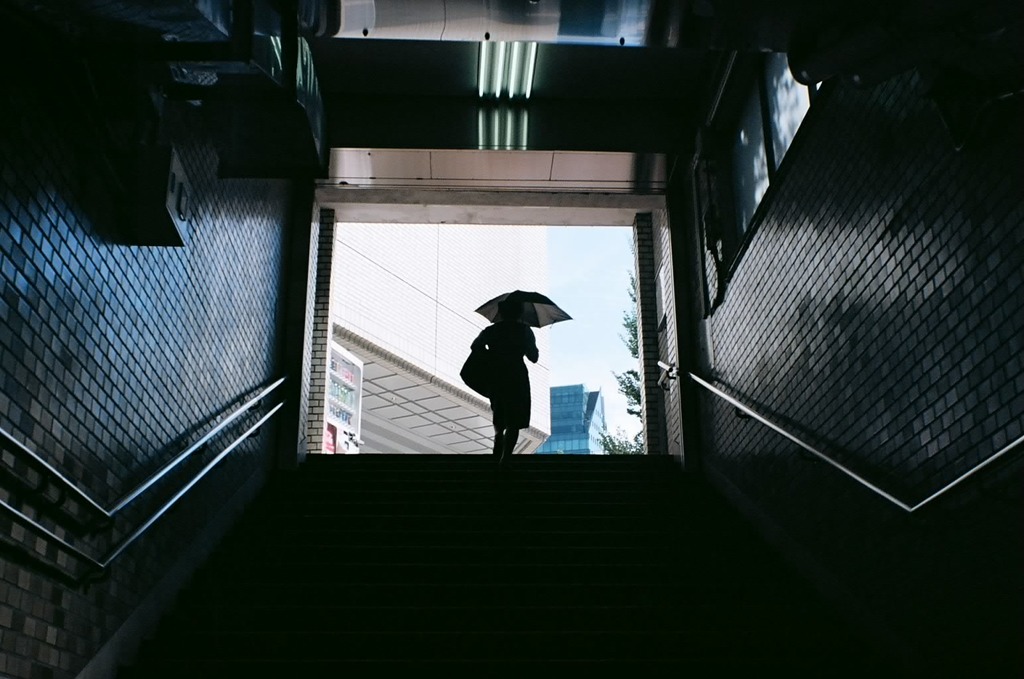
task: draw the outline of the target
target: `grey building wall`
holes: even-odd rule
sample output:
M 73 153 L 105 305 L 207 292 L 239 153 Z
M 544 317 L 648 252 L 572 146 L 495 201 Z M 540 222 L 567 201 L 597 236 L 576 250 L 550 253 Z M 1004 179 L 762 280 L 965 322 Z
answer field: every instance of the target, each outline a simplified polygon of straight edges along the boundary
M 744 401 L 822 447 L 842 463 L 913 505 L 1021 437 L 1024 424 L 1024 293 L 1024 213 L 1019 117 L 989 117 L 963 151 L 955 151 L 933 104 L 915 94 L 916 82 L 910 75 L 864 91 L 840 84 L 826 86 L 811 110 L 753 220 L 753 234 L 729 281 L 725 297 L 701 327 L 708 341 L 701 370 Z M 1003 671 L 1021 658 L 1022 475 L 1019 452 L 912 515 L 877 496 L 753 420 L 737 418 L 733 407 L 702 391 L 704 463 L 711 479 L 827 591 L 921 666 L 944 672 L 957 662 L 981 672 Z
M 637 320 L 639 356 L 641 376 L 641 400 L 640 405 L 646 454 L 666 454 L 665 401 L 664 393 L 657 383 L 661 372 L 658 363 L 660 353 L 659 326 L 661 322 L 657 307 L 657 273 L 658 269 L 656 232 L 651 213 L 642 213 L 637 215 L 634 227 L 634 253 L 637 293 Z
M 301 368 L 302 376 L 297 430 L 299 438 L 295 453 L 295 464 L 301 463 L 309 452 L 317 449 L 318 442 L 314 441 L 312 435 L 313 431 L 319 431 L 313 423 L 319 413 L 321 428 L 323 423 L 323 402 L 315 402 L 315 395 L 319 393 L 312 383 L 315 372 L 314 365 L 314 356 L 317 349 L 324 349 L 315 342 L 317 313 L 316 303 L 318 287 L 321 283 L 320 277 L 323 270 L 320 265 L 321 250 L 320 239 L 325 217 L 330 220 L 330 228 L 333 229 L 333 211 L 321 209 L 314 204 L 314 214 L 311 220 L 310 238 L 308 244 L 307 277 L 303 310 L 305 311 Z M 280 454 L 288 455 L 292 451 L 279 451 Z
M 658 354 L 660 362 L 675 368 L 678 375 L 679 352 L 675 273 L 671 225 L 667 209 L 652 213 L 652 232 L 654 244 L 656 310 L 659 314 L 657 327 Z M 658 379 L 662 379 L 662 387 L 665 412 L 664 437 L 665 453 L 674 456 L 684 463 L 682 406 L 681 393 L 678 377 L 673 377 L 659 366 Z
M 315 283 L 311 304 L 314 321 L 309 343 L 311 347 L 309 367 L 310 374 L 308 407 L 303 414 L 308 418 L 305 427 L 308 452 L 322 453 L 325 422 L 325 403 L 327 387 L 327 366 L 331 328 L 330 305 L 334 266 L 335 210 L 327 208 L 320 208 L 316 245 L 317 261 Z
M 652 213 L 638 214 L 634 229 L 634 242 L 637 291 L 639 350 L 642 373 L 641 408 L 647 454 L 671 454 L 683 461 L 683 428 L 681 394 L 677 380 L 669 376 L 659 363 L 671 366 L 679 366 L 679 353 L 672 229 L 668 211 L 660 210 Z
M 75 142 L 92 133 L 76 106 L 58 108 L 25 83 L 14 82 L 0 114 L 0 426 L 107 506 L 177 453 L 228 409 L 276 376 L 279 291 L 289 192 L 286 182 L 217 179 L 215 150 L 202 133 L 202 119 L 187 107 L 171 115 L 170 130 L 194 191 L 182 248 L 120 246 L 107 237 L 111 225 L 84 206 L 84 187 L 93 170 L 92 159 L 79 153 Z M 108 579 L 85 590 L 62 584 L 0 555 L 0 675 L 14 677 L 73 677 L 98 653 L 104 658 L 93 663 L 94 676 L 103 676 L 115 661 L 119 634 L 154 620 L 139 615 L 138 606 L 158 592 L 169 598 L 168 577 L 184 577 L 198 558 L 194 547 L 211 541 L 197 536 L 226 529 L 225 520 L 257 485 L 268 464 L 272 429 L 266 427 L 195 489 L 185 505 L 163 520 L 115 564 Z M 45 556 L 58 555 L 7 519 L 0 519 L 0 534 Z M 2 463 L 12 475 L 25 472 L 6 449 Z M 5 501 L 17 504 L 21 498 L 4 490 Z M 108 544 L 102 535 L 94 539 L 101 550 Z

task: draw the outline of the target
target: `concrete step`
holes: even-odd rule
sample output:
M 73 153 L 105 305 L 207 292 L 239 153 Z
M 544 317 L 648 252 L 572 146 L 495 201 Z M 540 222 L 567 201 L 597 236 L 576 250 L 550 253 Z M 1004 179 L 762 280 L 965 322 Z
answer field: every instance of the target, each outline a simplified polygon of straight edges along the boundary
M 685 606 L 688 601 L 704 603 L 723 594 L 717 587 L 697 591 L 675 581 L 666 582 L 635 573 L 605 574 L 590 581 L 548 582 L 525 582 L 505 574 L 500 577 L 480 577 L 460 582 L 404 577 L 399 580 L 374 577 L 358 580 L 335 579 L 323 582 L 308 582 L 302 573 L 292 573 L 257 584 L 235 578 L 226 580 L 218 574 L 215 578 L 198 577 L 182 596 L 182 603 L 219 601 L 227 605 L 243 605 L 248 608 L 256 604 L 274 606 L 429 606 L 455 602 L 481 606 L 500 606 L 657 605 L 667 602 Z
M 651 674 L 666 670 L 703 676 L 736 676 L 779 672 L 794 676 L 830 676 L 852 668 L 860 676 L 881 672 L 798 578 L 784 567 L 722 503 L 681 475 L 673 460 L 524 456 L 502 472 L 488 456 L 356 456 L 313 456 L 296 472 L 278 473 L 179 598 L 175 612 L 164 619 L 158 636 L 144 646 L 136 666 L 122 673 L 121 679 L 226 676 L 340 676 L 346 672 L 420 671 L 470 673 L 611 671 Z
M 303 521 L 295 524 L 276 526 L 273 533 L 276 544 L 300 547 L 338 545 L 357 549 L 372 546 L 415 548 L 463 547 L 470 548 L 594 548 L 607 547 L 641 549 L 658 549 L 671 547 L 676 542 L 674 534 L 667 530 L 604 530 L 600 528 L 588 530 L 546 530 L 538 525 L 531 530 L 519 529 L 501 530 L 473 528 L 445 527 L 439 522 L 421 529 L 410 529 L 397 526 L 385 532 L 358 527 L 338 526 L 336 522 L 324 522 L 314 527 Z M 268 536 L 268 528 L 256 524 L 243 527 L 232 536 L 232 541 L 257 540 Z
M 494 660 L 528 658 L 555 661 L 616 661 L 658 658 L 672 660 L 710 660 L 741 648 L 748 657 L 785 657 L 790 650 L 778 647 L 774 639 L 752 637 L 745 639 L 719 634 L 694 635 L 671 631 L 619 631 L 593 632 L 584 630 L 491 632 L 487 631 L 465 631 L 454 634 L 446 631 L 425 631 L 412 634 L 401 632 L 325 632 L 319 631 L 283 635 L 276 630 L 257 633 L 232 632 L 219 634 L 187 633 L 176 641 L 153 641 L 146 650 L 151 659 L 178 658 L 186 644 L 190 656 L 197 659 L 216 659 L 273 660 L 285 658 L 301 658 L 307 661 L 354 660 Z
M 358 562 L 324 561 L 310 559 L 247 560 L 219 577 L 230 576 L 233 582 L 252 585 L 266 583 L 291 574 L 310 584 L 326 584 L 337 580 L 362 586 L 370 583 L 395 584 L 410 582 L 442 584 L 456 582 L 479 583 L 564 584 L 584 583 L 588 585 L 603 584 L 615 577 L 634 579 L 643 578 L 653 584 L 670 582 L 676 569 L 653 560 L 640 558 L 633 561 L 590 563 L 581 560 L 577 563 L 559 561 L 507 563 L 482 560 L 456 563 L 449 560 L 429 561 L 423 560 L 398 563 L 383 561 L 362 561 Z
M 535 534 L 627 532 L 677 534 L 684 531 L 687 535 L 712 537 L 721 533 L 716 526 L 698 521 L 698 517 L 684 517 L 657 514 L 647 517 L 595 515 L 591 512 L 563 507 L 561 512 L 544 517 L 543 521 L 537 521 L 535 516 L 492 511 L 489 516 L 474 512 L 425 514 L 404 508 L 381 507 L 379 514 L 360 512 L 358 521 L 353 523 L 348 516 L 314 510 L 286 512 L 275 506 L 262 511 L 253 508 L 239 525 L 239 532 L 251 529 L 258 532 L 286 529 L 311 533 L 351 530 L 383 535 L 401 535 L 419 532 L 440 533 L 483 532 L 497 534 Z
M 593 632 L 634 631 L 673 631 L 703 634 L 712 631 L 737 635 L 762 635 L 764 625 L 773 625 L 777 632 L 798 627 L 808 637 L 801 622 L 802 609 L 793 610 L 780 606 L 749 606 L 740 618 L 713 602 L 688 602 L 684 607 L 672 602 L 644 605 L 605 605 L 596 603 L 571 606 L 545 605 L 484 606 L 468 602 L 443 601 L 431 606 L 386 605 L 331 605 L 326 602 L 316 607 L 293 605 L 270 606 L 259 603 L 251 607 L 229 606 L 209 600 L 195 603 L 166 617 L 165 626 L 173 631 L 257 633 L 272 629 L 288 634 L 312 632 L 399 632 L 446 631 L 454 633 L 468 631 L 552 631 L 583 630 Z
M 557 503 L 564 505 L 601 503 L 654 505 L 667 507 L 678 505 L 676 498 L 655 489 L 642 488 L 628 489 L 573 489 L 557 486 L 543 488 L 515 487 L 499 490 L 488 488 L 467 488 L 453 485 L 421 486 L 406 490 L 381 489 L 373 485 L 342 487 L 312 484 L 297 490 L 289 499 L 297 503 L 389 503 L 399 502 L 406 504 L 463 503 L 477 505 L 520 504 L 524 505 Z
M 892 676 L 890 665 L 815 656 L 796 657 L 745 657 L 735 654 L 714 658 L 650 658 L 622 660 L 570 660 L 553 658 L 449 659 L 432 660 L 428 659 L 316 660 L 301 658 L 252 660 L 248 659 L 202 659 L 164 658 L 157 667 L 130 668 L 119 675 L 119 679 L 220 679 L 234 675 L 255 679 L 291 677 L 398 676 L 409 673 L 437 676 L 480 677 L 565 675 L 570 676 L 654 676 L 729 677 L 784 676 L 794 679 L 815 679 L 822 677 Z

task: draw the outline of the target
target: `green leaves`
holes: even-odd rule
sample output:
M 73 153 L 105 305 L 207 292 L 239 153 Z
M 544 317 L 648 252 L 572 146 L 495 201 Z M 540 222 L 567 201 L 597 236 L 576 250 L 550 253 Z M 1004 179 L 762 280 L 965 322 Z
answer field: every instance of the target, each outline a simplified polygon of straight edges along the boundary
M 601 435 L 601 442 L 602 448 L 606 454 L 613 455 L 641 455 L 645 454 L 645 450 L 642 431 L 637 433 L 631 440 L 620 427 L 614 435 L 604 434 Z
M 646 454 L 642 430 L 631 438 L 620 428 L 613 434 L 601 434 L 601 445 L 606 454 L 619 455 Z M 639 361 L 639 344 L 637 318 L 637 285 L 635 275 L 631 273 L 629 294 L 632 304 L 630 308 L 623 312 L 623 327 L 625 332 L 620 337 L 635 360 Z M 642 419 L 641 402 L 641 383 L 638 369 L 631 369 L 621 373 L 612 372 L 618 384 L 618 391 L 627 398 L 627 413 Z

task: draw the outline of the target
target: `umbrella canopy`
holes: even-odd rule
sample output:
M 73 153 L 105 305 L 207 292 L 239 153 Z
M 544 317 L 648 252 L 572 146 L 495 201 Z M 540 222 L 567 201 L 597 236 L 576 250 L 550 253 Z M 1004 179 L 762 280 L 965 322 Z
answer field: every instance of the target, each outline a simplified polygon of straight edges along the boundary
M 528 325 L 539 328 L 561 321 L 572 320 L 569 315 L 546 296 L 536 292 L 516 290 L 512 292 L 499 295 L 480 306 L 476 311 L 492 322 L 500 321 L 499 303 L 507 299 L 511 299 L 523 303 L 523 313 L 520 320 Z

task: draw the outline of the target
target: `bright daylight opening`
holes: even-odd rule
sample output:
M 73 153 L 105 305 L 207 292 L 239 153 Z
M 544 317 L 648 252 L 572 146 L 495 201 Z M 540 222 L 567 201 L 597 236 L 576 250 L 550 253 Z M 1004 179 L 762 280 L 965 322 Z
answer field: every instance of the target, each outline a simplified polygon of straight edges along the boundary
M 540 357 L 536 364 L 527 362 L 530 385 L 530 425 L 522 429 L 515 447 L 516 454 L 597 454 L 642 452 L 638 402 L 638 360 L 635 354 L 635 304 L 632 296 L 633 234 L 630 227 L 556 227 L 499 225 L 339 223 L 335 227 L 323 439 L 320 453 L 426 453 L 491 454 L 494 440 L 490 402 L 465 383 L 459 375 L 475 337 L 493 322 L 475 310 L 497 296 L 517 290 L 542 292 L 573 318 L 533 329 Z

